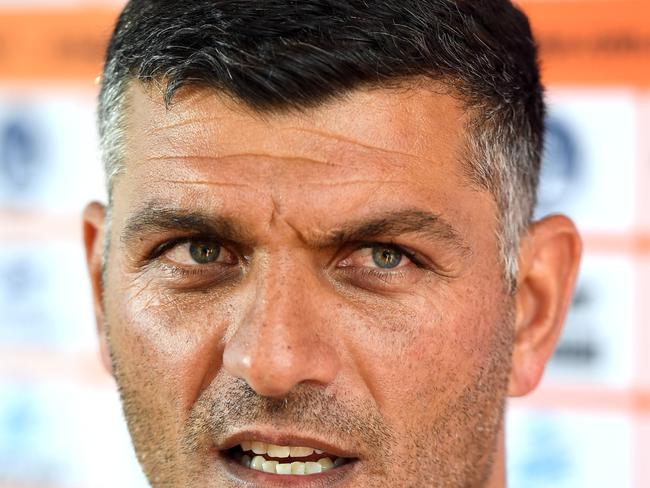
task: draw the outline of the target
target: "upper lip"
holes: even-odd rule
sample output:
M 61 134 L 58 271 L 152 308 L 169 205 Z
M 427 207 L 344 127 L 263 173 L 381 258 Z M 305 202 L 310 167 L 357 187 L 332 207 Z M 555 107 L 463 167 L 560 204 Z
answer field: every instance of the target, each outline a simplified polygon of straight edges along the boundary
M 228 450 L 240 444 L 244 441 L 257 441 L 282 446 L 295 446 L 308 447 L 324 451 L 329 454 L 339 457 L 351 459 L 360 457 L 355 453 L 349 449 L 326 442 L 315 437 L 293 433 L 277 431 L 277 429 L 270 430 L 264 429 L 254 429 L 250 430 L 241 430 L 216 443 L 217 450 Z

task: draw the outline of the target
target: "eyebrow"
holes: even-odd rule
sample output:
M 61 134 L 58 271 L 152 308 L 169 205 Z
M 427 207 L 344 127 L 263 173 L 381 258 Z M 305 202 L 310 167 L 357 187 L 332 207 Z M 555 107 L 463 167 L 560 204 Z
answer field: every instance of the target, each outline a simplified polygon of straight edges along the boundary
M 295 229 L 302 241 L 316 248 L 338 247 L 351 242 L 364 242 L 379 238 L 386 239 L 393 239 L 406 234 L 412 234 L 432 242 L 445 244 L 465 255 L 470 254 L 470 247 L 457 230 L 446 220 L 438 214 L 417 209 L 402 209 L 387 211 L 362 219 L 345 223 L 332 230 L 309 239 Z M 251 232 L 247 231 L 240 223 L 219 215 L 210 215 L 200 212 L 156 205 L 148 205 L 143 209 L 128 218 L 121 234 L 122 243 L 128 244 L 149 233 L 172 232 L 185 232 L 197 235 L 213 236 L 221 240 L 253 245 L 255 240 Z
M 121 241 L 127 245 L 133 241 L 141 239 L 143 235 L 152 233 L 171 232 L 185 232 L 197 235 L 217 236 L 222 240 L 237 242 L 249 242 L 254 239 L 242 227 L 223 217 L 209 215 L 199 212 L 183 210 L 173 207 L 167 207 L 150 204 L 127 219 L 120 236 Z
M 404 209 L 385 212 L 367 219 L 347 223 L 323 237 L 318 239 L 318 244 L 323 247 L 340 245 L 350 242 L 368 241 L 376 238 L 391 239 L 407 234 L 412 234 L 436 243 L 444 243 L 459 251 L 464 255 L 470 253 L 470 247 L 460 234 L 448 221 L 438 214 L 417 209 Z

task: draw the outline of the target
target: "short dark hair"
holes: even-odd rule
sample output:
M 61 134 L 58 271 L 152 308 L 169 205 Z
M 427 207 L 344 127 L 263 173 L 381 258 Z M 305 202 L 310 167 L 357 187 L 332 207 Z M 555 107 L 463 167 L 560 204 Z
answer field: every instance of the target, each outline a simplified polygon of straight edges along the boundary
M 108 48 L 99 102 L 99 123 L 103 154 L 110 188 L 113 177 L 119 171 L 121 154 L 120 133 L 124 111 L 124 94 L 129 83 L 136 79 L 143 84 L 162 83 L 165 102 L 171 104 L 176 90 L 187 85 L 207 87 L 227 93 L 257 111 L 268 112 L 309 109 L 359 88 L 401 86 L 422 77 L 440 82 L 462 101 L 471 115 L 468 127 L 467 173 L 478 186 L 492 193 L 500 210 L 499 238 L 510 282 L 514 276 L 520 235 L 528 227 L 534 207 L 543 140 L 545 109 L 537 59 L 537 50 L 526 16 L 506 0 L 130 0 L 120 16 Z

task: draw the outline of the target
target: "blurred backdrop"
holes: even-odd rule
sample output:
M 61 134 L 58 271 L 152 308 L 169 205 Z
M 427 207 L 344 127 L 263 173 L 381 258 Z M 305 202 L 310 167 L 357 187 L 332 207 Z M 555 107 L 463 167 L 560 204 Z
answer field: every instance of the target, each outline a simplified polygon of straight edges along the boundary
M 541 47 L 544 79 L 548 87 L 549 110 L 547 144 L 538 215 L 559 211 L 572 215 L 583 233 L 587 252 L 565 332 L 540 389 L 529 398 L 510 401 L 507 424 L 509 477 L 511 488 L 650 487 L 650 1 L 532 0 L 519 2 L 530 16 Z M 81 243 L 80 210 L 88 200 L 105 198 L 95 132 L 95 100 L 104 47 L 122 0 L 0 0 L 0 487 L 65 488 L 145 487 L 130 445 L 113 382 L 98 363 L 91 304 Z

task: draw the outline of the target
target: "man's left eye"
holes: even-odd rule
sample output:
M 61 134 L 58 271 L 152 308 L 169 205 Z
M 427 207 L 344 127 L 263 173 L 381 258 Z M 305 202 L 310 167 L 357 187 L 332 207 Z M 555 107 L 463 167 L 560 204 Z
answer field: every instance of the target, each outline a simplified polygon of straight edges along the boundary
M 376 244 L 359 249 L 347 257 L 340 265 L 342 267 L 352 266 L 357 267 L 371 268 L 383 270 L 390 270 L 406 266 L 410 261 L 399 247 L 383 244 Z
M 233 255 L 217 241 L 207 240 L 190 240 L 178 244 L 169 250 L 164 256 L 175 264 L 187 266 L 209 265 L 221 262 L 231 262 L 233 259 Z

